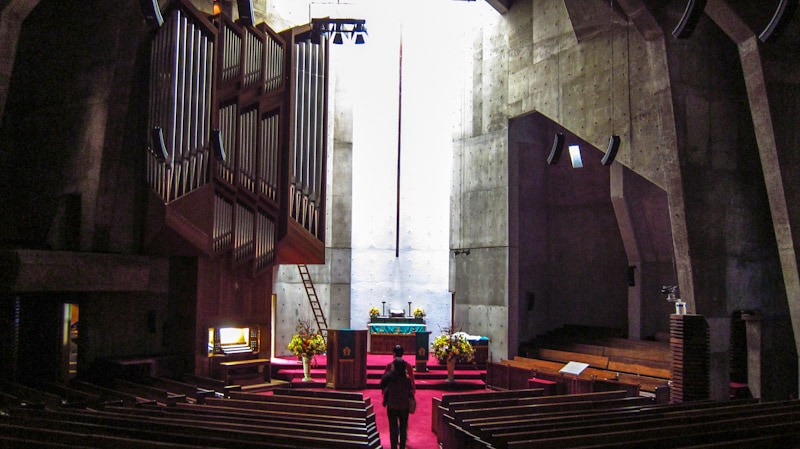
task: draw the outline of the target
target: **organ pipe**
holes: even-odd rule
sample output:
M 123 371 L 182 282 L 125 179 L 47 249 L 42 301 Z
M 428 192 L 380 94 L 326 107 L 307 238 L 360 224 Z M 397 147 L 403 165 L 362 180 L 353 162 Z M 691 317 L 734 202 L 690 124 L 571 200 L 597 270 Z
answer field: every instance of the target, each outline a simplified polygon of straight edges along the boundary
M 166 202 L 170 202 L 204 184 L 207 180 L 208 147 L 206 142 L 211 118 L 211 82 L 213 59 L 213 37 L 204 32 L 191 17 L 176 8 L 152 41 L 151 56 L 151 76 L 149 88 L 148 124 L 149 130 L 158 127 L 162 129 L 166 151 L 172 163 L 171 167 L 163 166 L 151 151 L 148 155 L 148 183 Z
M 318 209 L 324 176 L 325 96 L 325 65 L 326 59 L 325 46 L 308 40 L 295 43 L 293 66 L 295 74 L 294 125 L 294 133 L 292 156 L 294 160 L 291 181 L 291 216 L 314 235 L 318 235 Z

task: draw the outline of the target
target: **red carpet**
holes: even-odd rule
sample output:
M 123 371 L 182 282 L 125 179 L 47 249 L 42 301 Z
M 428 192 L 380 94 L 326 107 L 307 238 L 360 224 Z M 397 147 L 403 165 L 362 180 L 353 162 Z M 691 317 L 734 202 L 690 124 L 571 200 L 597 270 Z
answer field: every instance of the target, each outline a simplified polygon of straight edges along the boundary
M 438 449 L 438 443 L 435 435 L 431 429 L 431 413 L 432 397 L 441 397 L 443 391 L 431 390 L 422 390 L 418 389 L 416 394 L 417 404 L 417 409 L 415 413 L 409 416 L 408 436 L 406 449 Z M 389 438 L 388 417 L 387 419 L 386 410 L 382 405 L 382 392 L 378 389 L 370 389 L 362 391 L 365 397 L 370 397 L 376 414 L 376 423 L 380 433 L 382 447 L 386 449 L 390 449 Z

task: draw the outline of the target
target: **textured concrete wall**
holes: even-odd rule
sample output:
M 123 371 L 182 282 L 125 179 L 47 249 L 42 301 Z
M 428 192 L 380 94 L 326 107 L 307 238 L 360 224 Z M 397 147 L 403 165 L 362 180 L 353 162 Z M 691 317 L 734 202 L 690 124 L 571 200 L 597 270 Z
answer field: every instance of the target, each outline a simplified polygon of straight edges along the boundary
M 455 145 L 468 148 L 456 154 L 456 167 L 468 167 L 454 178 L 462 180 L 454 189 L 452 246 L 474 247 L 489 241 L 500 242 L 497 259 L 524 260 L 522 251 L 504 241 L 505 229 L 488 228 L 490 234 L 468 239 L 461 223 L 486 223 L 496 216 L 486 205 L 522 195 L 521 188 L 485 185 L 475 189 L 474 179 L 486 174 L 486 164 L 472 164 L 471 153 L 491 154 L 493 159 L 506 158 L 505 139 L 507 119 L 532 112 L 542 113 L 594 147 L 604 149 L 610 133 L 623 137 L 617 161 L 666 192 L 667 201 L 650 213 L 637 210 L 639 223 L 664 215 L 666 205 L 674 255 L 674 271 L 683 296 L 693 310 L 708 316 L 718 331 L 712 334 L 714 397 L 724 397 L 727 346 L 725 329 L 732 311 L 746 305 L 789 319 L 763 178 L 755 150 L 759 119 L 749 113 L 753 90 L 744 86 L 749 73 L 743 73 L 736 45 L 709 22 L 702 22 L 692 39 L 679 42 L 669 34 L 683 9 L 671 4 L 649 8 L 637 1 L 620 2 L 622 12 L 615 14 L 590 2 L 546 0 L 516 3 L 497 25 L 488 25 L 474 43 L 476 73 L 472 74 L 472 122 L 464 125 L 465 137 Z M 482 264 L 458 262 L 452 265 L 455 286 L 468 286 L 468 291 L 456 289 L 465 309 L 504 307 L 509 327 L 494 329 L 492 351 L 497 356 L 513 355 L 518 334 L 509 318 L 526 304 L 514 305 L 529 280 L 488 276 Z M 670 273 L 670 252 L 663 244 L 651 246 L 651 271 Z M 586 224 L 587 218 L 578 218 L 589 242 L 601 241 L 605 236 Z M 506 287 L 520 290 L 503 305 L 489 291 L 501 291 Z M 645 328 L 659 329 L 657 312 L 644 312 Z M 522 321 L 519 326 L 527 332 L 538 327 Z M 519 178 L 537 175 L 520 169 Z M 493 200 L 475 201 L 475 197 L 491 195 Z M 532 258 L 544 268 L 543 255 Z M 656 285 L 660 279 L 650 277 L 648 286 Z M 783 358 L 795 366 L 791 352 Z M 564 319 L 582 319 L 568 312 Z M 553 226 L 552 220 L 538 225 Z M 637 226 L 639 234 L 648 227 Z M 559 259 L 550 254 L 548 262 Z

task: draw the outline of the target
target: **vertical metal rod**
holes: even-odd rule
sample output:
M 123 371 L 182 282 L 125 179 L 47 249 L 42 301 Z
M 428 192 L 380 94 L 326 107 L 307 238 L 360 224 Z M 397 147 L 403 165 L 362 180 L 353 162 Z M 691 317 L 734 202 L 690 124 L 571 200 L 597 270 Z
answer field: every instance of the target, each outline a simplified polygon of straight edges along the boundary
M 403 53 L 402 28 L 401 24 L 400 34 L 399 55 L 399 70 L 398 74 L 399 78 L 398 87 L 398 120 L 397 153 L 397 167 L 396 190 L 396 247 L 395 256 L 399 258 L 400 221 L 400 205 L 401 194 L 400 190 L 401 186 L 401 147 L 402 125 L 402 71 L 403 67 L 402 60 Z

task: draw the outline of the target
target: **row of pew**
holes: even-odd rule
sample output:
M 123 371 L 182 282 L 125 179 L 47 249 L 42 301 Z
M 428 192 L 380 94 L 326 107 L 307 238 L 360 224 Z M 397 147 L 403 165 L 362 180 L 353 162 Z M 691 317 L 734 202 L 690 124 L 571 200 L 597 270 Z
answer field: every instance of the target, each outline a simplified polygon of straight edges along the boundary
M 296 448 L 377 449 L 381 447 L 371 399 L 358 392 L 296 389 L 276 389 L 268 395 L 243 392 L 240 387 L 218 384 L 212 379 L 189 379 L 177 380 L 148 378 L 135 381 L 116 379 L 112 385 L 99 385 L 76 380 L 66 385 L 43 382 L 1 382 L 0 447 L 39 448 L 91 447 L 104 448 L 252 448 L 283 449 Z
M 539 342 L 538 346 L 527 351 L 524 356 L 517 356 L 492 363 L 487 368 L 487 386 L 498 389 L 518 389 L 540 387 L 545 388 L 548 394 L 578 393 L 621 388 L 638 391 L 654 396 L 661 402 L 669 402 L 669 387 L 671 376 L 671 350 L 668 344 L 650 341 L 633 341 L 621 338 L 601 338 L 577 341 L 569 338 L 559 339 L 552 338 Z M 561 370 L 568 362 L 580 362 L 589 365 L 580 375 L 562 375 Z
M 678 448 L 710 449 L 715 448 L 800 447 L 800 400 L 764 402 L 754 399 L 744 399 L 720 402 L 710 400 L 679 404 L 657 404 L 653 398 L 627 395 L 626 391 L 585 393 L 554 396 L 538 396 L 534 389 L 477 393 L 447 394 L 433 403 L 436 419 L 434 429 L 442 449 L 601 448 L 645 448 L 649 449 Z

